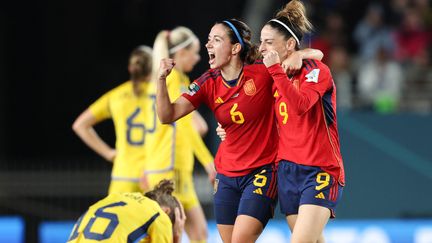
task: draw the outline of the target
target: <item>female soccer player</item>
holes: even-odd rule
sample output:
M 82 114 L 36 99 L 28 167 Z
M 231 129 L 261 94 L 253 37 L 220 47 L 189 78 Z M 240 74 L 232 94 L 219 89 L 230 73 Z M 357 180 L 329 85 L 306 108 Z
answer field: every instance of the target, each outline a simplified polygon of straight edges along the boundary
M 114 193 L 92 205 L 77 221 L 67 242 L 74 243 L 80 243 L 100 241 L 109 242 L 171 243 L 172 242 L 177 243 L 181 242 L 181 235 L 186 218 L 181 204 L 175 197 L 171 195 L 174 189 L 173 181 L 163 180 L 156 186 L 154 190 L 148 192 L 144 195 L 140 193 Z
M 150 153 L 152 154 L 147 163 L 145 171 L 145 177 L 147 181 L 147 188 L 152 188 L 162 178 L 174 180 L 176 184 L 174 194 L 178 198 L 185 208 L 187 218 L 185 228 L 190 241 L 193 243 L 202 243 L 207 241 L 207 223 L 202 209 L 199 203 L 195 190 L 193 182 L 194 153 L 207 171 L 210 181 L 213 183 L 216 173 L 214 168 L 213 157 L 206 147 L 199 134 L 195 128 L 200 127 L 203 133 L 207 132 L 207 125 L 204 119 L 196 111 L 191 114 L 186 116 L 174 123 L 167 125 L 158 124 L 156 129 L 153 134 L 149 134 L 148 144 Z M 178 63 L 167 78 L 167 86 L 170 97 L 177 97 L 187 90 L 190 81 L 186 74 L 191 71 L 200 58 L 199 54 L 200 46 L 199 40 L 191 30 L 185 27 L 178 27 L 170 31 L 165 30 L 160 32 L 155 39 L 153 50 L 153 57 L 155 61 L 170 57 Z M 159 61 L 153 68 L 156 74 L 159 67 Z
M 278 138 L 273 109 L 267 109 L 274 104 L 272 89 L 272 80 L 265 67 L 262 63 L 254 63 L 257 50 L 250 42 L 251 34 L 249 27 L 240 21 L 233 19 L 216 23 L 211 29 L 206 46 L 210 58 L 209 63 L 211 68 L 189 86 L 190 91 L 179 97 L 175 102 L 171 103 L 167 88 L 166 79 L 176 62 L 171 59 L 162 59 L 159 74 L 157 81 L 157 113 L 162 123 L 171 123 L 196 109 L 201 103 L 205 103 L 215 114 L 217 119 L 227 131 L 228 137 L 219 147 L 215 160 L 216 169 L 218 173 L 216 179 L 214 201 L 216 218 L 219 232 L 224 242 L 255 242 L 270 218 L 272 217 L 276 194 L 276 182 L 274 165 Z
M 278 191 L 281 210 L 287 217 L 288 224 L 293 232 L 291 242 L 323 242 L 322 233 L 324 228 L 330 217 L 334 217 L 334 210 L 342 194 L 343 187 L 345 183 L 342 157 L 341 157 L 336 114 L 336 88 L 329 69 L 325 64 L 316 60 L 305 60 L 300 71 L 289 78 L 279 63 L 293 52 L 299 48 L 301 39 L 304 34 L 311 30 L 312 26 L 307 18 L 304 5 L 299 0 L 293 0 L 262 28 L 260 50 L 264 57 L 264 63 L 274 80 L 277 91 L 275 107 L 279 127 L 278 172 Z M 276 38 L 282 37 L 285 41 L 284 48 L 277 48 L 267 41 Z
M 153 120 L 156 120 L 155 115 L 152 115 L 151 108 L 154 103 L 154 98 L 146 93 L 151 79 L 152 67 L 152 51 L 150 47 L 142 46 L 132 51 L 129 60 L 128 70 L 130 75 L 131 80 L 124 83 L 105 94 L 96 101 L 77 118 L 73 125 L 73 129 L 78 136 L 92 149 L 107 160 L 114 162 L 111 177 L 111 181 L 109 189 L 109 193 L 118 192 L 136 192 L 141 191 L 138 182 L 143 170 L 144 162 L 146 158 L 145 143 L 145 135 L 154 129 Z M 116 139 L 116 144 L 115 149 L 112 148 L 101 139 L 96 132 L 93 127 L 97 124 L 109 118 L 113 120 L 115 129 Z

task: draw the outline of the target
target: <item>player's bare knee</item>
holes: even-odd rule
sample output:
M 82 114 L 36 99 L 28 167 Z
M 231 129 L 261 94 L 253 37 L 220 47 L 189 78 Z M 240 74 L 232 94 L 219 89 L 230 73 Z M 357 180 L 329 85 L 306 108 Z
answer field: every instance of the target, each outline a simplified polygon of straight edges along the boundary
M 291 240 L 291 243 L 317 243 L 320 242 L 316 239 L 312 239 L 308 237 L 295 237 L 294 234 Z

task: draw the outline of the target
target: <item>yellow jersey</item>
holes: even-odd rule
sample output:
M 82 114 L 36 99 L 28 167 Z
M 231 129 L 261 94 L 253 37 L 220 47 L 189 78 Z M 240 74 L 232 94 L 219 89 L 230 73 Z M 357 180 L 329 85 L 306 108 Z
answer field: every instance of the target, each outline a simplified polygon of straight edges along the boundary
M 156 128 L 155 99 L 155 94 L 148 94 L 149 83 L 145 82 L 138 84 L 142 94 L 138 96 L 134 94 L 132 81 L 128 81 L 115 88 L 105 94 L 92 104 L 89 108 L 97 121 L 100 121 L 111 118 L 113 121 L 115 129 L 117 154 L 114 161 L 112 172 L 112 180 L 120 180 L 137 182 L 143 170 L 144 163 L 146 159 L 146 153 L 144 148 L 146 145 L 146 138 L 147 134 L 154 132 Z
M 194 162 L 194 153 L 200 162 L 205 166 L 209 163 L 213 162 L 213 157 L 202 140 L 199 134 L 193 126 L 192 121 L 192 113 L 169 125 L 164 125 L 157 121 L 156 130 L 153 134 L 148 134 L 147 140 L 151 145 L 147 146 L 149 158 L 145 169 L 147 174 L 153 174 L 164 173 L 175 169 L 192 174 Z M 187 88 L 190 82 L 189 78 L 184 74 L 175 69 L 173 69 L 167 79 L 167 86 L 169 95 L 173 101 L 183 93 L 187 91 Z M 155 87 L 148 89 L 156 92 Z M 159 182 L 149 183 L 156 184 Z
M 158 203 L 146 197 L 140 193 L 113 193 L 91 206 L 85 214 L 80 217 L 75 225 L 67 242 L 72 243 L 120 243 L 124 242 L 145 243 L 149 242 L 162 243 L 173 242 L 172 222 L 166 213 L 161 209 Z

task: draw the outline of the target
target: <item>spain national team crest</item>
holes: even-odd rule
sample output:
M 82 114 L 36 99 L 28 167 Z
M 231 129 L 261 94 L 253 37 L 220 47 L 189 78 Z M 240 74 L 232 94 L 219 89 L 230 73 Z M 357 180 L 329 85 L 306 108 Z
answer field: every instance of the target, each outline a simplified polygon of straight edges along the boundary
M 252 96 L 256 93 L 256 89 L 253 79 L 250 79 L 246 81 L 243 87 L 246 95 L 251 96 Z
M 216 194 L 218 187 L 219 179 L 215 179 L 214 184 L 214 194 Z

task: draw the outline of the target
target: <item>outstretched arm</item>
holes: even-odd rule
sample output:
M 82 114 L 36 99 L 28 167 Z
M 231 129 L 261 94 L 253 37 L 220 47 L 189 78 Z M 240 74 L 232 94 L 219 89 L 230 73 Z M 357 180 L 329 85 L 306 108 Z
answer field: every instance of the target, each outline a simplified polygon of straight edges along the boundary
M 188 114 L 194 110 L 195 108 L 187 99 L 181 96 L 172 104 L 167 89 L 166 78 L 170 73 L 175 64 L 174 60 L 166 58 L 161 60 L 160 65 L 159 72 L 157 78 L 157 90 L 156 94 L 157 110 L 157 114 L 161 123 L 166 124 L 171 123 Z

